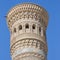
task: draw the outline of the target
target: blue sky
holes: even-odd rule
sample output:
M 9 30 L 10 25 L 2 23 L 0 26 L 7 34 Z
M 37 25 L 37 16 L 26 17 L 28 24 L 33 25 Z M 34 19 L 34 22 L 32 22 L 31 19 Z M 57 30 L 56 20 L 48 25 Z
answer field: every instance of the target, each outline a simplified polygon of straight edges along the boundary
M 47 35 L 48 50 L 48 54 L 47 59 L 50 60 L 60 60 L 60 0 L 0 0 L 0 60 L 11 60 L 10 51 L 10 33 L 6 22 L 6 18 L 3 16 L 6 16 L 9 10 L 16 5 L 24 2 L 29 2 L 34 3 L 40 5 L 45 8 L 48 12 L 49 16 L 49 21 L 46 33 Z

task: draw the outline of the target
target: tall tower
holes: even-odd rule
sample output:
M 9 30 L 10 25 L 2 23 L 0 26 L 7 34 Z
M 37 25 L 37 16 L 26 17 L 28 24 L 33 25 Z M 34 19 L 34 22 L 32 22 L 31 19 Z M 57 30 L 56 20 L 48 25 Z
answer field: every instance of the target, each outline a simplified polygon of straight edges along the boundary
M 11 52 L 12 60 L 47 60 L 47 50 L 46 35 L 46 30 L 48 22 L 48 14 L 46 10 L 40 6 L 34 4 L 28 3 L 23 3 L 25 4 L 21 4 L 14 7 L 10 10 L 7 16 L 7 20 L 8 26 L 10 30 L 11 40 L 10 39 L 11 43 L 9 44 L 11 44 L 10 47 Z

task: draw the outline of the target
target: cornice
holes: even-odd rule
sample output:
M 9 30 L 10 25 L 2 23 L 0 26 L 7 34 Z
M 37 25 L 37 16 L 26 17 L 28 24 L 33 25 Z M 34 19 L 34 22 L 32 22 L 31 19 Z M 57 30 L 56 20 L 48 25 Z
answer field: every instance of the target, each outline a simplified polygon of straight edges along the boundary
M 15 22 L 20 19 L 22 19 L 22 18 L 32 18 L 32 19 L 35 18 L 35 20 L 39 20 L 40 19 L 43 20 L 44 23 L 43 23 L 46 28 L 48 23 L 48 14 L 47 11 L 45 9 L 38 5 L 35 4 L 32 4 L 32 3 L 23 3 L 23 4 L 16 5 L 15 7 L 12 8 L 8 13 L 7 15 L 7 21 L 8 21 L 8 24 L 10 29 L 13 23 L 14 24 L 14 22 Z M 29 13 L 33 13 L 29 15 Z M 24 13 L 27 12 L 27 14 Z M 15 18 L 13 19 L 13 17 Z M 36 15 L 36 18 L 35 18 Z M 23 14 L 22 13 L 23 13 Z M 22 15 L 21 14 L 22 14 Z M 25 14 L 25 15 L 24 14 Z M 17 19 L 17 20 L 16 19 Z

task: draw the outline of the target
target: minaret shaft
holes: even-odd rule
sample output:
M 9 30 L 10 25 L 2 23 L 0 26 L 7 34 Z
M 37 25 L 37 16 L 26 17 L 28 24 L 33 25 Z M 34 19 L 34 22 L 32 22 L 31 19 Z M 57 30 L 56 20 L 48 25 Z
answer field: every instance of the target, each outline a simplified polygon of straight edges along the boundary
M 8 24 L 11 34 L 11 43 L 10 47 L 11 51 L 12 60 L 46 60 L 47 53 L 47 49 L 46 36 L 46 32 L 45 32 L 47 27 L 48 21 L 48 15 L 45 9 L 39 6 L 38 5 L 25 3 L 26 4 L 22 4 L 18 5 L 11 9 L 7 16 L 7 20 Z

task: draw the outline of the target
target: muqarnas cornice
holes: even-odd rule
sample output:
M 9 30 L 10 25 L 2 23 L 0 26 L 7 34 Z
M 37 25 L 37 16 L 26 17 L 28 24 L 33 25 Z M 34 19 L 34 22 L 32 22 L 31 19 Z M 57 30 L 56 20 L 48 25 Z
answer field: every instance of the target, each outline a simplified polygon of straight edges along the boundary
M 35 4 L 30 4 L 32 3 L 28 4 L 30 3 L 26 3 L 18 5 L 17 5 L 8 12 L 7 17 L 8 24 L 10 29 L 11 29 L 12 25 L 12 23 L 13 25 L 15 21 L 16 23 L 16 21 L 21 19 L 23 18 L 26 19 L 24 18 L 30 19 L 28 18 L 35 19 L 37 21 L 38 20 L 43 23 L 44 26 L 47 27 L 48 21 L 48 14 L 46 10 L 40 6 Z

